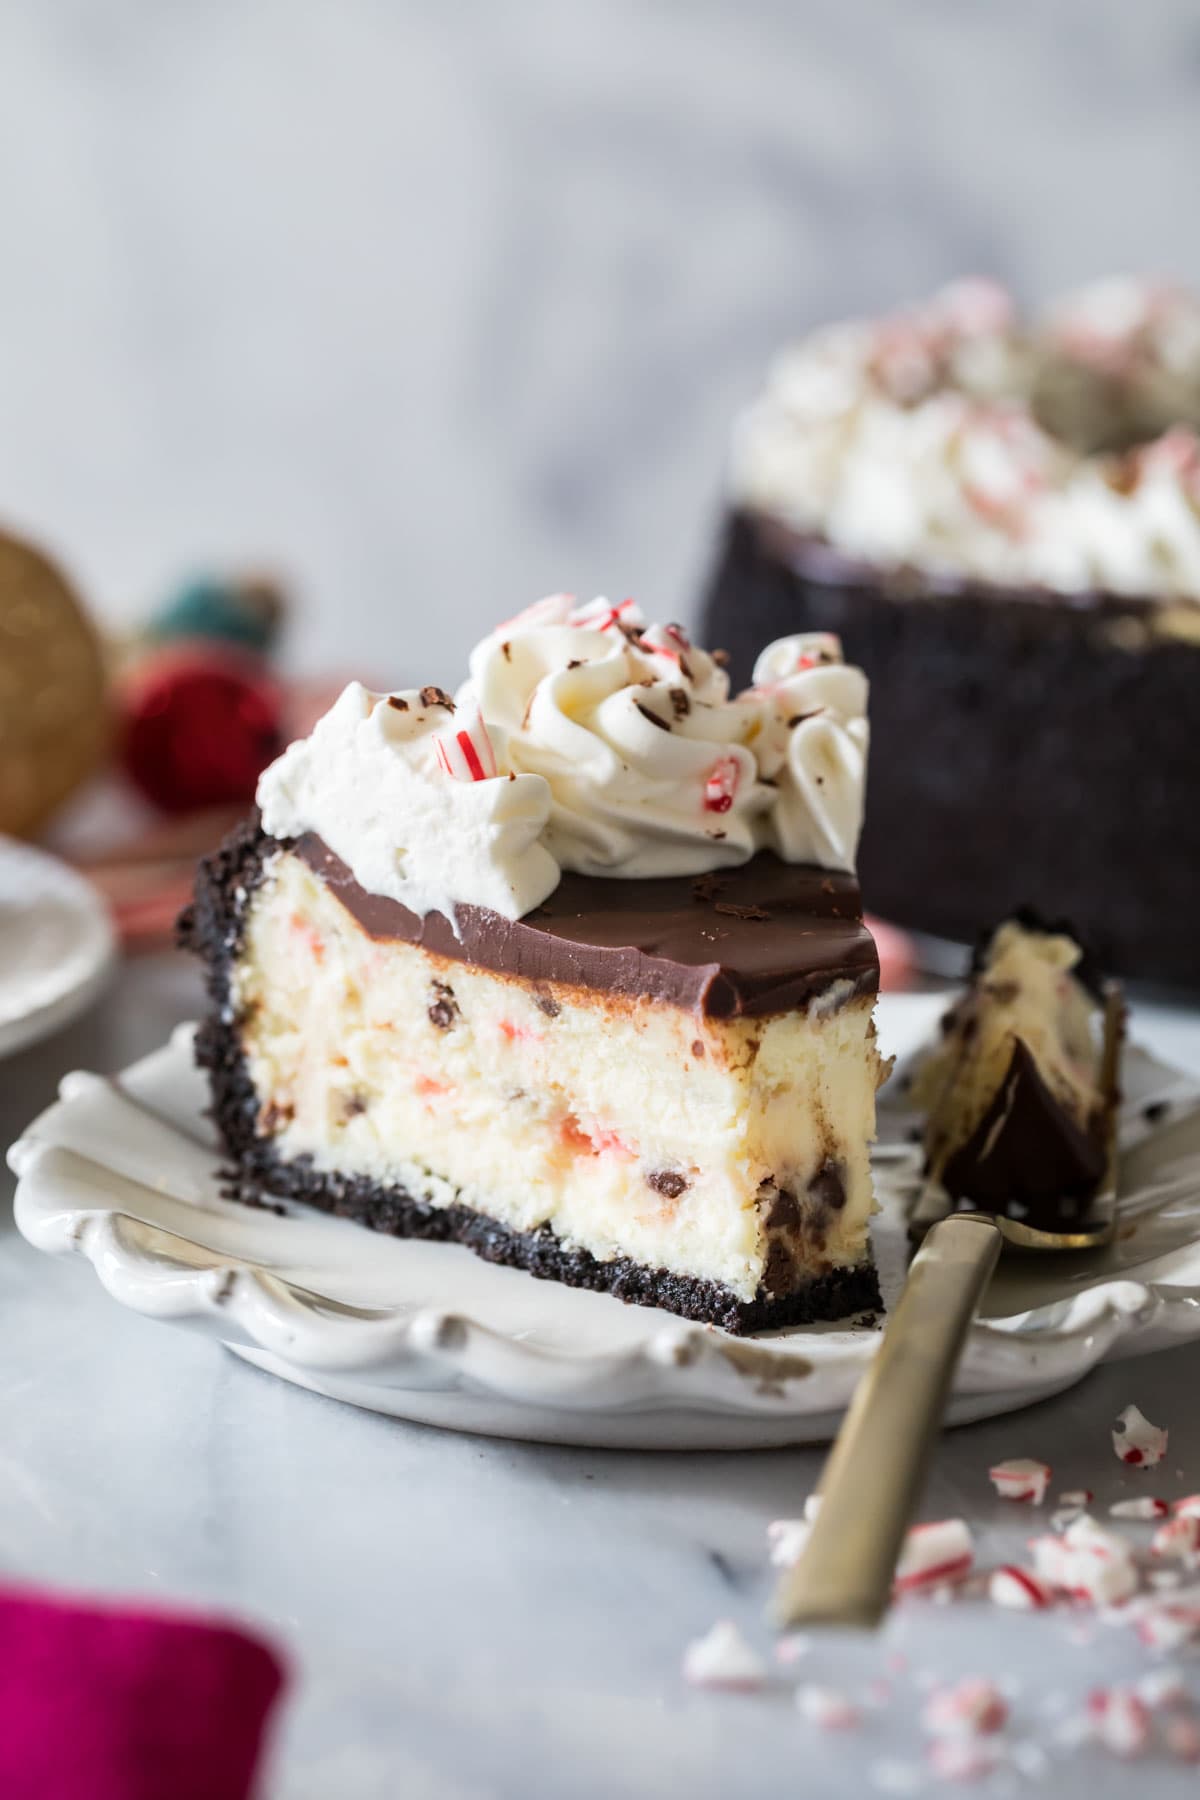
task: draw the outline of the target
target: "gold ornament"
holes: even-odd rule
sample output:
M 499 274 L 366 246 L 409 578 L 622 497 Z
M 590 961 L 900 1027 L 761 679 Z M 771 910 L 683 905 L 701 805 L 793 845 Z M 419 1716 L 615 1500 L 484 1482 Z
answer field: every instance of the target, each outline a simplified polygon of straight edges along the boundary
M 0 532 L 0 832 L 31 835 L 87 776 L 97 768 L 107 745 L 108 733 L 104 662 L 99 639 L 63 575 L 41 552 L 17 538 Z

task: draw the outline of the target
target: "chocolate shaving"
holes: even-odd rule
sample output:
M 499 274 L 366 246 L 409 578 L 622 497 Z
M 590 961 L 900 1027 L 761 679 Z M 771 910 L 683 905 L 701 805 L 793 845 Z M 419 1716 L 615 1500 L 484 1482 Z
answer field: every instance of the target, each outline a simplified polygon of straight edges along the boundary
M 728 666 L 730 659 L 730 653 L 723 649 L 716 649 L 710 652 L 710 659 L 718 668 L 724 668 Z
M 398 695 L 389 695 L 387 699 L 388 706 L 400 712 L 405 712 L 409 709 L 407 701 Z
M 770 912 L 757 905 L 745 905 L 717 901 L 714 905 L 714 910 L 718 913 L 748 921 L 770 921 L 772 917 Z
M 503 641 L 500 646 L 502 654 L 506 662 L 511 662 L 511 643 L 508 641 Z
M 452 1026 L 459 1015 L 459 1008 L 450 984 L 435 979 L 431 985 L 435 998 L 426 1011 L 431 1023 L 440 1030 L 446 1030 Z
M 566 667 L 568 671 L 574 670 L 584 665 L 583 659 L 572 659 L 567 662 Z
M 427 707 L 441 707 L 452 713 L 455 711 L 455 704 L 452 698 L 439 687 L 432 685 L 426 685 L 420 691 L 420 699 L 422 704 Z
M 691 886 L 692 895 L 695 900 L 705 902 L 712 900 L 729 886 L 728 878 L 714 872 L 706 872 L 693 879 Z
M 652 710 L 640 702 L 635 700 L 634 704 L 635 708 L 646 720 L 667 733 L 671 730 L 670 723 L 660 717 Z
M 669 1199 L 677 1199 L 690 1187 L 690 1180 L 677 1170 L 664 1169 L 648 1172 L 645 1177 L 646 1183 L 650 1188 Z
M 680 719 L 688 715 L 691 708 L 690 700 L 685 690 L 679 686 L 668 690 L 675 718 Z

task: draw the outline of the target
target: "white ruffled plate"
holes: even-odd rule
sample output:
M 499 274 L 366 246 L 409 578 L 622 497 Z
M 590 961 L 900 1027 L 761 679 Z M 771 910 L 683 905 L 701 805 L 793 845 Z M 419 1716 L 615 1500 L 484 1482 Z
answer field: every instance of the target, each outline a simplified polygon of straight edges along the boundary
M 868 1328 L 810 1328 L 748 1340 L 482 1262 L 460 1246 L 398 1241 L 296 1207 L 283 1217 L 223 1200 L 203 1081 L 192 1065 L 189 1027 L 113 1081 L 81 1072 L 64 1078 L 60 1098 L 9 1152 L 17 1176 L 16 1220 L 26 1239 L 45 1252 L 83 1254 L 114 1299 L 148 1315 L 209 1333 L 261 1367 L 329 1396 L 396 1416 L 462 1430 L 564 1443 L 669 1449 L 751 1447 L 825 1440 L 831 1435 L 879 1335 Z M 1094 1258 L 1005 1263 L 989 1294 L 987 1321 L 975 1326 L 956 1384 L 952 1420 L 957 1423 L 1014 1409 L 1078 1382 L 1096 1363 L 1200 1336 L 1200 1084 L 1139 1052 L 1128 1058 L 1123 1134 L 1132 1189 L 1117 1244 Z M 915 1170 L 898 1083 L 883 1107 L 877 1174 L 883 1208 L 875 1240 L 886 1294 L 903 1274 L 902 1195 Z M 904 1054 L 922 1040 L 941 1006 L 935 997 L 895 997 L 880 1004 L 885 1048 Z M 1150 1126 L 1143 1115 L 1148 1100 L 1167 1101 L 1167 1120 Z
M 110 973 L 115 953 L 115 937 L 107 910 L 96 889 L 60 859 L 11 838 L 0 836 L 0 1057 L 23 1048 L 69 1022 L 93 1000 Z

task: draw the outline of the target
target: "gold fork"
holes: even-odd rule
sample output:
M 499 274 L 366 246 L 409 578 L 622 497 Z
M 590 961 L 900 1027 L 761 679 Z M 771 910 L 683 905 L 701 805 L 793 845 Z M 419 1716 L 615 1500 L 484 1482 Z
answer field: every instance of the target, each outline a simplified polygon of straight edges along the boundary
M 1117 1174 L 1116 1111 L 1124 1008 L 1118 989 L 1107 991 L 1100 1084 L 1108 1119 L 1105 1176 L 1089 1213 L 1068 1231 L 1047 1231 L 997 1213 L 955 1213 L 932 1224 L 911 1265 L 908 1278 L 868 1370 L 859 1383 L 827 1461 L 818 1490 L 820 1504 L 801 1555 L 780 1579 L 770 1611 L 777 1626 L 828 1624 L 874 1627 L 889 1607 L 897 1558 L 921 1493 L 956 1368 L 970 1326 L 1003 1247 L 1047 1254 L 1094 1249 L 1110 1241 L 1116 1224 Z M 920 1201 L 913 1218 L 920 1221 L 924 1209 Z

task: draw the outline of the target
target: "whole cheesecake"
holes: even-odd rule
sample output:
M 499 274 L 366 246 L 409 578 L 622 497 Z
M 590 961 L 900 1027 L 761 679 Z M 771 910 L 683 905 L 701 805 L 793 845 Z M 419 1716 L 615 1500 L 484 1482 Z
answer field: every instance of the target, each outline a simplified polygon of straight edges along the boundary
M 868 906 L 902 925 L 969 942 L 980 920 L 1028 903 L 1070 918 L 1116 974 L 1200 988 L 1200 806 L 1200 746 L 1190 720 L 1200 678 L 1200 302 L 1176 289 L 1114 280 L 1061 303 L 1032 328 L 1021 325 L 1006 294 L 986 282 L 961 283 L 907 315 L 819 332 L 783 358 L 735 433 L 729 510 L 703 616 L 707 638 L 729 647 L 735 679 L 751 675 L 756 645 L 788 631 L 836 632 L 872 681 L 871 801 L 858 865 Z

